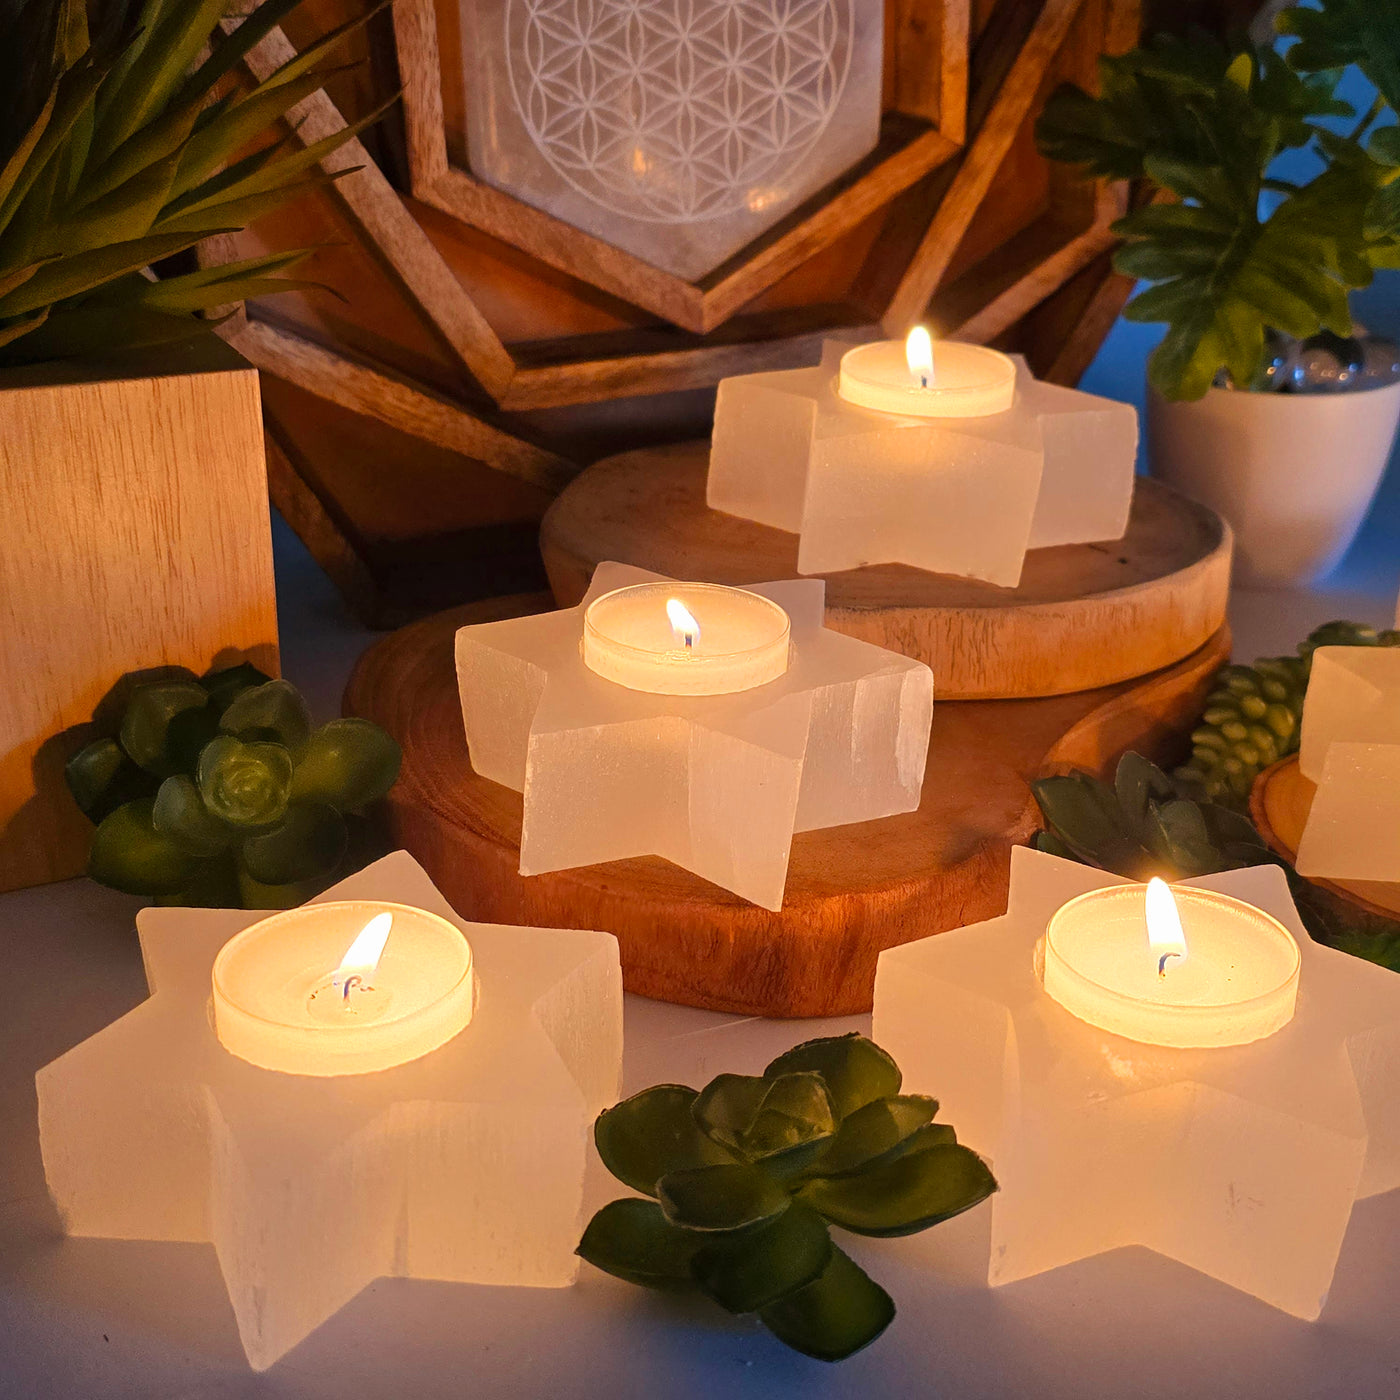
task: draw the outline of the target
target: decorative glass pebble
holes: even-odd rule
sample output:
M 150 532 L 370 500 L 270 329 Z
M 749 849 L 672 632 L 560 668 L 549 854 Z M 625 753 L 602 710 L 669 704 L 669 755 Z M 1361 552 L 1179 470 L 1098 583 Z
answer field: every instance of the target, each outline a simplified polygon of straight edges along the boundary
M 1321 647 L 1314 652 L 1302 723 L 1299 768 L 1317 787 L 1297 853 L 1296 867 L 1302 875 L 1344 880 L 1400 881 L 1400 647 Z
M 884 6 L 850 0 L 463 0 L 462 17 L 469 164 L 487 182 L 662 269 L 692 281 L 713 269 L 867 154 L 877 142 L 881 107 Z
M 1362 367 L 1357 382 L 1357 388 L 1373 388 L 1382 387 L 1400 380 L 1400 343 L 1384 336 L 1368 335 L 1362 339 L 1363 353 Z
M 987 1282 L 999 1286 L 1126 1245 L 1143 1245 L 1303 1319 L 1318 1318 L 1327 1297 L 1354 1201 L 1400 1186 L 1400 977 L 1376 965 L 1312 942 L 1297 917 L 1282 869 L 1264 866 L 1191 880 L 1187 885 L 1228 894 L 1276 918 L 1292 934 L 1301 956 L 1296 1011 L 1276 1033 L 1247 1044 L 1201 1049 L 1173 1049 L 1110 1033 L 1080 1020 L 1046 992 L 1036 969 L 1037 946 L 1057 910 L 1084 893 L 1129 882 L 1028 848 L 1015 848 L 1007 915 L 882 952 L 876 979 L 873 1036 L 904 1068 L 903 1092 L 935 1094 L 962 1141 L 989 1159 L 1001 1189 L 993 1198 Z
M 765 908 L 780 909 L 793 833 L 915 811 L 921 794 L 932 714 L 933 677 L 924 664 L 826 629 L 822 581 L 788 581 L 713 592 L 772 600 L 790 622 L 790 660 L 777 679 L 761 664 L 756 686 L 741 673 L 747 658 L 766 659 L 771 640 L 765 631 L 757 652 L 737 651 L 728 693 L 667 693 L 643 673 L 704 671 L 712 607 L 699 587 L 628 566 L 600 563 L 583 603 L 572 609 L 462 628 L 457 635 L 457 675 L 472 766 L 480 775 L 524 793 L 520 872 L 529 875 L 648 854 L 657 855 Z M 666 589 L 651 599 L 656 629 L 637 616 L 627 669 L 591 670 L 585 647 L 585 615 L 594 600 L 662 581 L 689 599 L 699 626 L 699 649 L 688 658 L 684 641 L 651 645 L 666 616 Z
M 844 401 L 835 387 L 841 355 L 851 347 L 828 343 L 820 367 L 738 376 L 720 382 L 707 487 L 708 504 L 715 509 L 799 534 L 798 570 L 805 575 L 894 562 L 1013 587 L 1019 580 L 1026 549 L 1120 538 L 1126 527 L 1133 489 L 1138 417 L 1132 406 L 1037 381 L 1017 356 L 1015 398 L 1010 410 L 981 417 L 919 418 L 867 410 Z
M 236 934 L 265 916 L 245 911 L 151 908 L 137 916 L 151 998 L 40 1071 L 37 1077 L 41 1143 L 50 1191 L 70 1235 L 213 1243 L 248 1359 L 258 1371 L 271 1365 L 379 1276 L 392 1275 L 508 1286 L 563 1287 L 575 1279 L 584 1173 L 595 1115 L 616 1100 L 622 1059 L 621 978 L 616 940 L 604 933 L 479 925 L 460 920 L 413 860 L 403 851 L 375 863 L 315 900 L 410 904 L 459 927 L 469 943 L 477 977 L 477 1006 L 468 1026 L 439 1049 L 391 1069 L 329 1078 L 259 1068 L 223 1048 L 208 1010 L 215 956 Z

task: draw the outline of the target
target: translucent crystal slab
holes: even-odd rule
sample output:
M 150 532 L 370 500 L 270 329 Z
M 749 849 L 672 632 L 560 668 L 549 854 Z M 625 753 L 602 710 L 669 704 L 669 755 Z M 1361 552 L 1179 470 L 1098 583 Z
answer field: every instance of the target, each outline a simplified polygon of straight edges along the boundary
M 617 563 L 599 564 L 584 602 L 574 609 L 464 628 L 457 633 L 457 674 L 472 765 L 479 774 L 524 793 L 520 871 L 526 875 L 641 855 L 658 855 L 766 908 L 780 908 L 793 832 L 878 818 L 918 808 L 932 715 L 933 676 L 924 664 L 824 628 L 824 584 L 818 581 L 781 581 L 750 589 L 784 607 L 791 620 L 792 659 L 785 675 L 756 689 L 718 696 L 656 695 L 628 689 L 590 672 L 580 657 L 583 610 L 602 592 L 665 577 Z
M 1026 549 L 1120 538 L 1126 528 L 1133 487 L 1138 418 L 1132 406 L 1036 381 L 1019 356 L 1015 405 L 1007 412 L 980 418 L 931 420 L 871 412 L 848 404 L 836 393 L 836 374 L 845 345 L 829 344 L 818 368 L 764 373 L 725 379 L 719 387 L 707 488 L 709 506 L 800 535 L 798 571 L 809 575 L 892 561 L 1012 587 L 1019 581 Z
M 504 1285 L 561 1287 L 575 1279 L 583 1176 L 593 1117 L 617 1098 L 621 1058 L 621 982 L 616 941 L 608 934 L 474 924 L 459 920 L 413 859 L 400 851 L 321 895 L 321 900 L 366 899 L 411 904 L 456 922 L 471 942 L 478 979 L 478 1008 L 469 1026 L 440 1050 L 391 1070 L 329 1079 L 274 1073 L 238 1059 L 220 1046 L 207 1015 L 212 964 L 223 943 L 263 915 L 230 910 L 146 909 L 137 919 L 151 998 L 38 1073 L 40 1136 L 50 1191 L 71 1235 L 214 1243 L 249 1362 L 264 1370 L 378 1276 L 393 1275 Z
M 1273 865 L 1187 881 L 1245 900 L 1285 923 L 1300 945 L 1302 963 L 1296 1014 L 1284 1029 L 1250 1045 L 1208 1050 L 1165 1049 L 1102 1032 L 1078 1020 L 1045 993 L 1034 969 L 1034 948 L 1053 912 L 1076 895 L 1123 881 L 1071 862 L 1020 847 L 1013 850 L 1007 915 L 884 952 L 877 968 L 873 1035 L 905 1068 L 905 1091 L 936 1095 L 963 1141 L 991 1159 L 1001 1188 L 994 1198 L 988 1281 L 1001 1285 L 1120 1246 L 1144 1245 L 1304 1319 L 1316 1319 L 1325 1302 L 1353 1201 L 1400 1185 L 1400 976 L 1311 941 L 1296 917 L 1283 872 Z
M 688 281 L 702 277 L 870 152 L 878 139 L 883 65 L 883 6 L 848 0 L 463 0 L 461 26 L 470 166 L 482 180 Z
M 1299 762 L 1302 773 L 1316 783 L 1321 780 L 1328 749 L 1335 742 L 1400 745 L 1400 648 L 1369 646 L 1331 646 L 1318 648 L 1313 654 L 1301 728 Z

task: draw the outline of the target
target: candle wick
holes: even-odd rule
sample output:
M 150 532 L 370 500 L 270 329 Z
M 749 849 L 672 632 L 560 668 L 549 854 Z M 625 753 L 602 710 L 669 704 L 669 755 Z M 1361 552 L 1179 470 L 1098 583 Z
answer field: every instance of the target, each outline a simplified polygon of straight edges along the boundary
M 687 649 L 693 649 L 694 635 L 690 633 L 686 633 L 684 636 L 684 647 Z
M 1180 958 L 1184 955 L 1175 951 L 1170 951 L 1165 953 L 1160 957 L 1158 969 L 1159 977 L 1164 977 L 1168 959 L 1175 958 Z
M 928 374 L 921 374 L 921 388 L 926 389 L 928 388 Z
M 342 986 L 342 992 L 343 1000 L 348 1002 L 352 986 L 356 986 L 360 985 L 362 980 L 358 974 L 352 974 L 344 979 Z

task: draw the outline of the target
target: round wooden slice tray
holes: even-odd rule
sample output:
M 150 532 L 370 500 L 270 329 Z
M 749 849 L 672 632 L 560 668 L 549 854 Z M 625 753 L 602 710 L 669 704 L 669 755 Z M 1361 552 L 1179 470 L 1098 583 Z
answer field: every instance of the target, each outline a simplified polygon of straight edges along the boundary
M 1214 513 L 1145 478 L 1138 480 L 1128 531 L 1121 541 L 1030 551 L 1019 586 L 1013 590 L 894 564 L 827 575 L 827 624 L 837 630 L 924 660 L 934 670 L 937 695 L 949 700 L 1059 695 L 1117 683 L 1173 664 L 1203 645 L 1224 623 L 1232 547 L 1230 528 Z M 676 577 L 732 584 L 761 582 L 796 576 L 797 536 L 712 510 L 704 502 L 709 445 L 695 442 L 634 451 L 600 461 L 583 472 L 554 502 L 541 525 L 541 549 L 554 595 L 562 607 L 579 603 L 598 562 L 612 559 Z
M 1295 860 L 1298 846 L 1316 790 L 1315 784 L 1303 775 L 1296 753 L 1265 769 L 1256 779 L 1250 794 L 1250 816 L 1268 846 L 1291 863 Z M 1400 917 L 1400 882 L 1360 881 L 1341 882 L 1309 878 L 1310 882 L 1368 913 L 1391 918 Z
M 452 610 L 395 632 L 365 652 L 346 689 L 345 712 L 378 721 L 403 744 L 403 773 L 386 802 L 392 836 L 418 859 L 453 906 L 466 918 L 519 925 L 602 929 L 618 936 L 625 986 L 634 993 L 711 1009 L 778 1017 L 805 1017 L 869 1011 L 877 956 L 881 949 L 1002 913 L 1006 905 L 1009 848 L 1028 839 L 1038 824 L 1026 781 L 1049 766 L 1075 765 L 1098 771 L 1129 746 L 1162 758 L 1199 712 L 1216 670 L 1230 652 L 1224 629 L 1184 662 L 1133 683 L 1085 694 L 1032 700 L 936 703 L 922 805 L 916 813 L 795 836 L 783 909 L 775 912 L 756 907 L 659 858 L 639 858 L 530 877 L 518 874 L 522 795 L 476 775 L 469 764 L 454 674 L 453 635 L 458 626 L 548 608 L 548 597 L 533 596 Z

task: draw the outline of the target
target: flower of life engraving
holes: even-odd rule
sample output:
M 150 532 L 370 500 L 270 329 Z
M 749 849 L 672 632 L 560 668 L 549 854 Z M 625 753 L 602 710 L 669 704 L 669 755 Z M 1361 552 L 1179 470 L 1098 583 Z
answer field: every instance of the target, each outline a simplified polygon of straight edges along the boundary
M 851 60 L 854 0 L 510 0 L 506 26 L 506 56 L 517 113 L 534 145 L 557 174 L 574 188 L 614 213 L 653 223 L 694 223 L 740 212 L 757 213 L 788 195 L 794 173 L 828 126 L 844 91 Z

